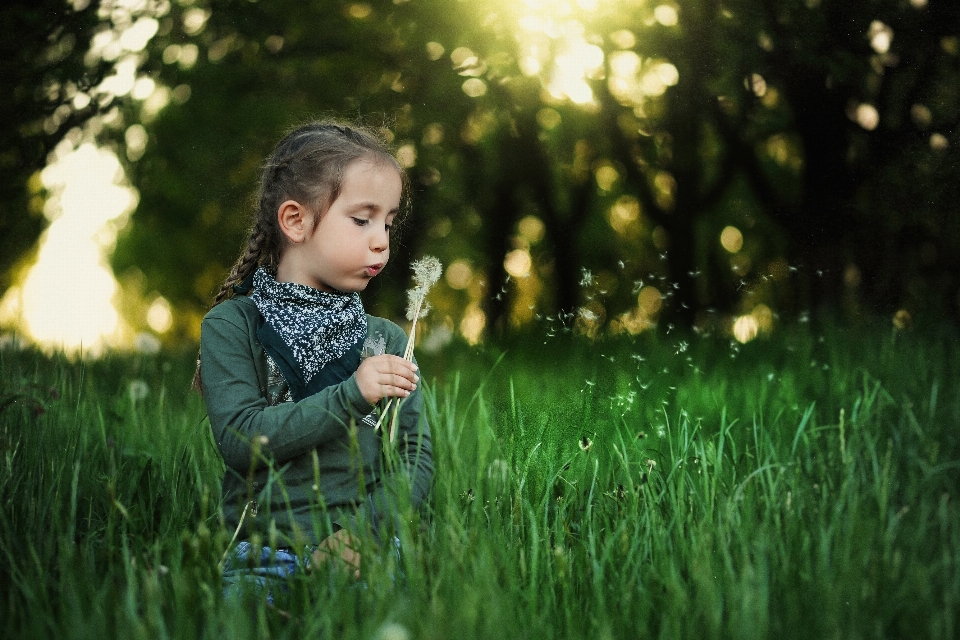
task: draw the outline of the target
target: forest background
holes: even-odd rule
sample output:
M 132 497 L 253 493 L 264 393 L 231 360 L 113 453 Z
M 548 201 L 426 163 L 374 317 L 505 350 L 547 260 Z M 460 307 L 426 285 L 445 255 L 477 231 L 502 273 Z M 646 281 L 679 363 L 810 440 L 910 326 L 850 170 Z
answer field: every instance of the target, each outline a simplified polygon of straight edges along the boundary
M 199 320 L 243 244 L 260 164 L 275 142 L 290 126 L 315 117 L 347 117 L 384 129 L 414 184 L 413 213 L 397 240 L 394 263 L 431 252 L 448 266 L 430 320 L 439 335 L 461 334 L 471 341 L 546 321 L 589 334 L 681 325 L 730 332 L 748 340 L 781 319 L 807 319 L 821 311 L 854 319 L 881 313 L 903 328 L 917 318 L 960 318 L 960 235 L 957 120 L 960 115 L 960 7 L 947 0 L 820 1 L 654 0 L 399 0 L 366 2 L 219 0 L 45 0 L 15 3 L 3 10 L 2 175 L 0 206 L 0 295 L 29 267 L 48 219 L 38 173 L 54 151 L 91 141 L 116 150 L 140 199 L 120 229 L 109 260 L 123 288 L 122 310 L 131 325 L 149 331 L 148 312 L 160 300 L 170 313 L 158 336 L 166 343 L 197 339 Z M 399 318 L 407 270 L 394 267 L 371 290 L 366 303 L 376 313 Z

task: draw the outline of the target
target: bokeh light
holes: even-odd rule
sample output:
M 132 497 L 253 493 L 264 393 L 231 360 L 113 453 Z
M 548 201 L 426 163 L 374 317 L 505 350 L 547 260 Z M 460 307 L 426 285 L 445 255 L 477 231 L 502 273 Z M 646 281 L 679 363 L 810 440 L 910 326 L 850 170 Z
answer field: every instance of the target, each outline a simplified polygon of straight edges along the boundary
M 721 244 L 725 250 L 732 254 L 739 252 L 742 248 L 743 244 L 743 236 L 738 228 L 731 226 L 727 226 L 722 231 L 720 235 L 720 240 Z
M 0 322 L 17 327 L 27 338 L 49 348 L 61 348 L 67 352 L 100 353 L 105 347 L 118 345 L 127 329 L 114 306 L 118 286 L 104 258 L 112 248 L 116 233 L 135 204 L 136 194 L 125 184 L 120 163 L 113 153 L 86 143 L 62 156 L 42 172 L 43 185 L 53 194 L 45 209 L 54 221 L 41 239 L 37 262 L 29 271 L 23 284 L 8 291 L 0 305 Z

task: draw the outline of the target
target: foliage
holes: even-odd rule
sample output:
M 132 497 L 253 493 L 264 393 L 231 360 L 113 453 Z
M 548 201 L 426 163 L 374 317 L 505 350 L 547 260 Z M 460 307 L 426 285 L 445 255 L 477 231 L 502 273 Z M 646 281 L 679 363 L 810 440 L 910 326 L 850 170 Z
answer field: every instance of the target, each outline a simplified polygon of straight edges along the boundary
M 220 463 L 199 421 L 203 407 L 187 392 L 192 354 L 125 357 L 75 364 L 30 353 L 2 353 L 2 379 L 59 391 L 42 415 L 19 403 L 0 413 L 4 472 L 0 486 L 0 597 L 5 637 L 238 637 L 446 638 L 719 637 L 955 637 L 960 589 L 960 515 L 956 499 L 960 444 L 953 426 L 960 417 L 956 333 L 946 329 L 920 334 L 890 334 L 885 327 L 834 328 L 819 336 L 803 325 L 784 332 L 782 341 L 734 346 L 719 337 L 676 334 L 595 343 L 543 335 L 500 353 L 457 345 L 420 364 L 435 380 L 426 386 L 438 470 L 431 505 L 401 532 L 406 580 L 395 585 L 396 563 L 366 540 L 364 587 L 353 585 L 345 575 L 323 570 L 295 582 L 273 609 L 256 599 L 250 605 L 222 599 L 216 566 L 231 533 L 218 526 L 215 492 Z
M 102 78 L 109 65 L 88 58 L 91 38 L 102 28 L 98 10 L 101 2 L 76 2 L 73 7 L 64 0 L 17 0 L 6 3 L 0 15 L 0 119 L 0 201 L 0 296 L 9 288 L 17 265 L 31 254 L 47 223 L 43 209 L 43 189 L 35 175 L 46 164 L 48 155 L 69 132 L 93 116 L 101 105 L 90 99 L 91 90 Z
M 661 4 L 626 1 L 590 3 L 372 2 L 367 3 L 201 1 L 172 6 L 151 46 L 144 71 L 172 90 L 170 104 L 158 113 L 129 104 L 128 122 L 143 120 L 151 136 L 133 176 L 143 198 L 113 260 L 118 274 L 143 272 L 147 284 L 186 312 L 180 330 L 188 333 L 242 244 L 258 164 L 284 129 L 309 117 L 360 114 L 386 126 L 413 165 L 416 211 L 395 259 L 429 250 L 448 264 L 462 259 L 472 277 L 446 289 L 439 305 L 455 322 L 482 307 L 489 328 L 500 329 L 582 306 L 600 323 L 641 324 L 658 318 L 686 325 L 702 321 L 704 311 L 747 313 L 760 301 L 793 316 L 822 305 L 867 310 L 954 311 L 960 278 L 950 250 L 960 239 L 952 211 L 958 145 L 952 137 L 960 107 L 953 80 L 960 71 L 960 10 L 948 2 L 724 2 L 696 0 Z M 615 285 L 629 280 L 655 286 L 665 299 L 662 312 L 638 308 L 635 287 Z M 379 313 L 398 316 L 403 303 L 393 285 L 373 291 Z M 732 254 L 716 240 L 728 225 L 743 232 L 743 246 Z M 608 295 L 602 300 L 581 288 L 582 268 L 590 271 Z

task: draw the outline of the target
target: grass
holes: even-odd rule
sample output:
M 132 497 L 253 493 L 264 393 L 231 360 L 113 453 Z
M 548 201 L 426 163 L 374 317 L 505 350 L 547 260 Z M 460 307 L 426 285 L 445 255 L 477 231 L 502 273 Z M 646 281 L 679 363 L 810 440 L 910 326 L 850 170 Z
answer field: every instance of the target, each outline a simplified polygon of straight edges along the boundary
M 956 496 L 960 480 L 960 346 L 952 329 L 893 335 L 885 327 L 832 328 L 819 335 L 800 325 L 740 347 L 718 337 L 665 335 L 597 342 L 530 336 L 500 351 L 454 346 L 432 356 L 421 354 L 438 471 L 431 503 L 402 533 L 406 584 L 395 586 L 390 555 L 365 541 L 365 590 L 335 571 L 321 571 L 293 583 L 277 609 L 222 599 L 216 566 L 231 535 L 218 520 L 220 460 L 202 423 L 203 403 L 188 391 L 192 354 L 104 358 L 77 364 L 28 352 L 2 353 L 0 399 L 0 632 L 6 638 L 584 638 L 657 637 L 811 638 L 956 637 L 960 631 L 960 516 Z

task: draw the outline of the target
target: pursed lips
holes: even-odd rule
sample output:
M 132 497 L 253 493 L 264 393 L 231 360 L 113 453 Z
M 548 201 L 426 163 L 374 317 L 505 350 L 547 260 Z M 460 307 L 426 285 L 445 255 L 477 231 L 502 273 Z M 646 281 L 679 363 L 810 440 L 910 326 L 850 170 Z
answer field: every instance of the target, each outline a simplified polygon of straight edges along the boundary
M 366 269 L 367 274 L 371 277 L 377 275 L 381 271 L 383 267 L 383 263 L 378 263 L 378 264 L 367 266 Z

